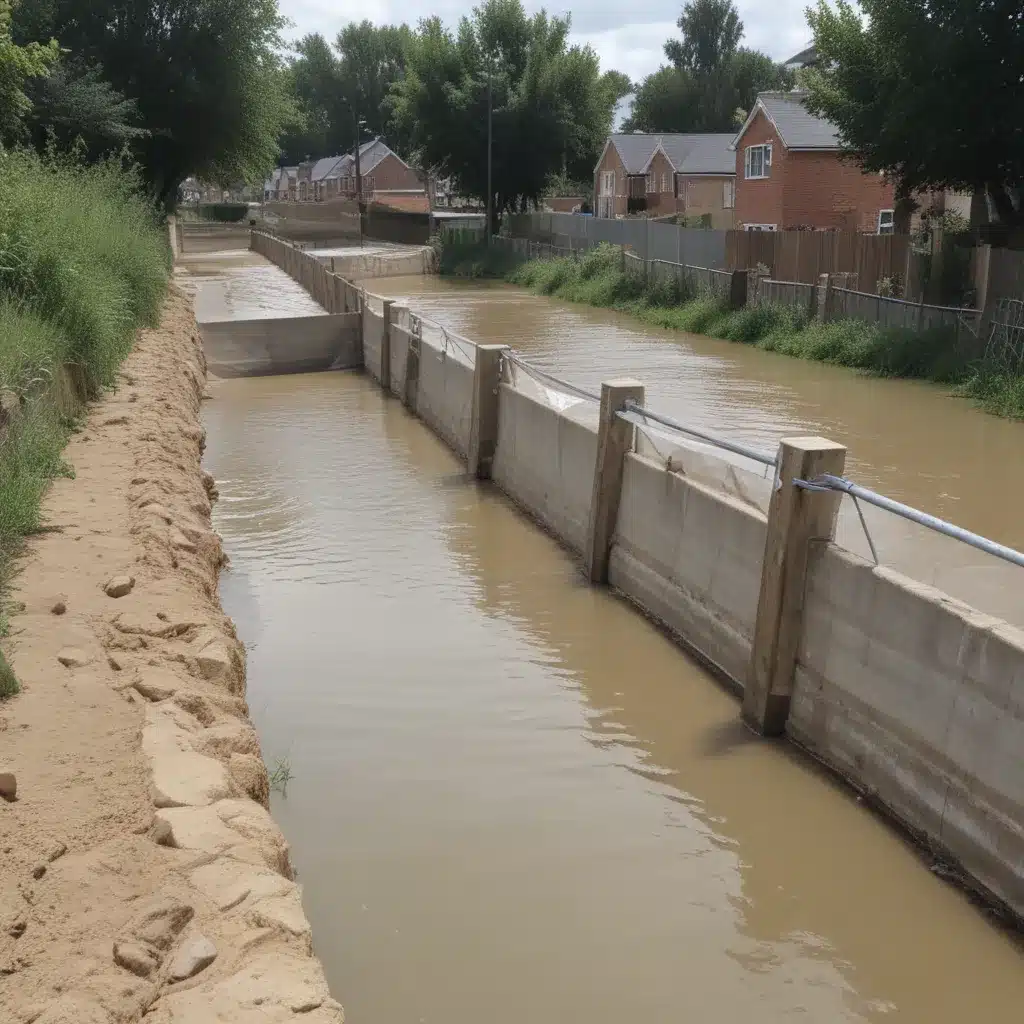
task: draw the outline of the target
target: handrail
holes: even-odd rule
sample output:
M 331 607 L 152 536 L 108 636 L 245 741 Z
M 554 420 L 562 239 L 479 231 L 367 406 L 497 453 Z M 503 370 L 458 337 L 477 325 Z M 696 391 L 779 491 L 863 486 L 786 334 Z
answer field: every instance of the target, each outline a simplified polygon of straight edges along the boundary
M 1010 563 L 1024 567 L 1024 553 L 981 536 L 956 525 L 862 487 L 843 477 L 826 474 L 811 481 L 795 479 L 794 485 L 807 490 L 831 490 L 848 494 L 856 500 L 861 500 L 939 533 L 943 534 Z
M 773 467 L 777 466 L 777 457 L 737 442 L 733 442 L 682 424 L 668 417 L 651 411 L 640 406 L 632 400 L 627 400 L 624 410 L 617 413 L 620 418 L 643 427 L 645 421 L 651 421 L 724 450 L 740 455 L 767 466 Z

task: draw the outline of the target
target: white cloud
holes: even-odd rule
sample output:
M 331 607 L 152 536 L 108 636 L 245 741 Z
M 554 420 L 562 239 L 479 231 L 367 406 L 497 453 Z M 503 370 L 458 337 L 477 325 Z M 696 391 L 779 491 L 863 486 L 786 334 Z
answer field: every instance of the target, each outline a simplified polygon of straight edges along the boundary
M 675 22 L 681 10 L 683 0 L 631 0 L 627 8 L 629 23 L 623 24 L 624 6 L 620 0 L 583 0 L 573 8 L 568 0 L 523 0 L 527 10 L 536 11 L 543 7 L 553 14 L 572 14 L 573 41 L 592 45 L 601 58 L 602 67 L 619 69 L 637 81 L 658 68 L 664 61 L 662 48 L 665 40 L 677 34 Z M 404 21 L 414 25 L 421 18 L 436 14 L 452 26 L 473 8 L 475 0 L 377 0 L 371 14 L 349 0 L 340 5 L 334 0 L 279 0 L 283 14 L 295 23 L 288 36 L 319 32 L 331 40 L 345 23 L 367 17 L 379 25 Z M 744 44 L 782 60 L 803 48 L 811 37 L 804 15 L 807 0 L 775 0 L 769 5 L 752 0 L 736 0 L 745 28 Z

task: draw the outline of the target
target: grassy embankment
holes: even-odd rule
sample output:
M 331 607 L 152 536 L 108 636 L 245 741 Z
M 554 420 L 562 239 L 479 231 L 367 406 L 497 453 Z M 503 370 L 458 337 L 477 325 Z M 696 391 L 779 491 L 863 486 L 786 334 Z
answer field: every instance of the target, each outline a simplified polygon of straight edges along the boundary
M 466 277 L 500 277 L 540 294 L 624 312 L 658 327 L 680 330 L 755 346 L 767 351 L 839 365 L 878 375 L 924 379 L 954 387 L 954 393 L 974 399 L 987 411 L 1002 416 L 1024 419 L 1024 377 L 988 372 L 958 345 L 954 332 L 938 328 L 921 332 L 876 326 L 853 318 L 824 323 L 810 320 L 803 311 L 784 305 L 766 305 L 730 311 L 724 302 L 671 282 L 646 285 L 640 277 L 623 271 L 620 250 L 613 246 L 599 246 L 578 260 L 562 259 L 518 262 L 512 253 L 498 246 L 489 251 L 463 243 L 445 247 L 441 259 L 441 273 Z
M 39 506 L 51 479 L 72 472 L 60 457 L 86 401 L 112 385 L 139 327 L 156 323 L 169 276 L 170 250 L 153 208 L 139 190 L 136 176 L 113 163 L 88 168 L 23 152 L 0 152 L 0 395 L 5 412 L 0 412 L 0 597 L 5 593 L 23 538 L 42 529 Z M 0 653 L 0 699 L 17 691 L 17 682 Z M 0 607 L 0 636 L 4 631 L 6 605 Z

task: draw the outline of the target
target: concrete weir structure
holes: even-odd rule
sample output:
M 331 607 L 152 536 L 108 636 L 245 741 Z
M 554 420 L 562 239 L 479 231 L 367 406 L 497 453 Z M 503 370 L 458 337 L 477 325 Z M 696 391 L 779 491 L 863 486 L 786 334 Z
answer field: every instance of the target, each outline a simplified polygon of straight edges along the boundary
M 301 282 L 327 309 L 356 318 L 359 341 L 351 359 L 443 438 L 481 479 L 490 479 L 582 560 L 592 581 L 609 583 L 661 624 L 743 698 L 743 718 L 760 734 L 785 735 L 840 775 L 986 899 L 1024 920 L 1024 632 L 884 566 L 866 562 L 834 543 L 839 496 L 801 488 L 794 481 L 842 473 L 846 449 L 823 438 L 783 438 L 767 510 L 747 496 L 738 464 L 675 440 L 671 456 L 639 443 L 635 427 L 618 415 L 629 399 L 642 399 L 642 381 L 612 381 L 604 386 L 597 418 L 588 402 L 568 397 L 493 346 L 478 347 L 332 273 L 318 257 L 254 232 L 252 247 Z M 794 821 L 779 826 L 800 829 L 811 823 Z

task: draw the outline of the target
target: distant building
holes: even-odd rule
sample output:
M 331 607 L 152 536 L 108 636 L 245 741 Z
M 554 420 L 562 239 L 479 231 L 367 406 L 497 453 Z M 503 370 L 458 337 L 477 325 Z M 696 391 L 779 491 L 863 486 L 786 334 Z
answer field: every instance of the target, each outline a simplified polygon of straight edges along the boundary
M 733 135 L 706 133 L 676 134 L 625 133 L 609 136 L 595 170 L 595 215 L 605 218 L 639 215 L 649 216 L 682 215 L 703 221 L 713 228 L 732 228 L 734 219 L 735 159 L 731 149 Z

